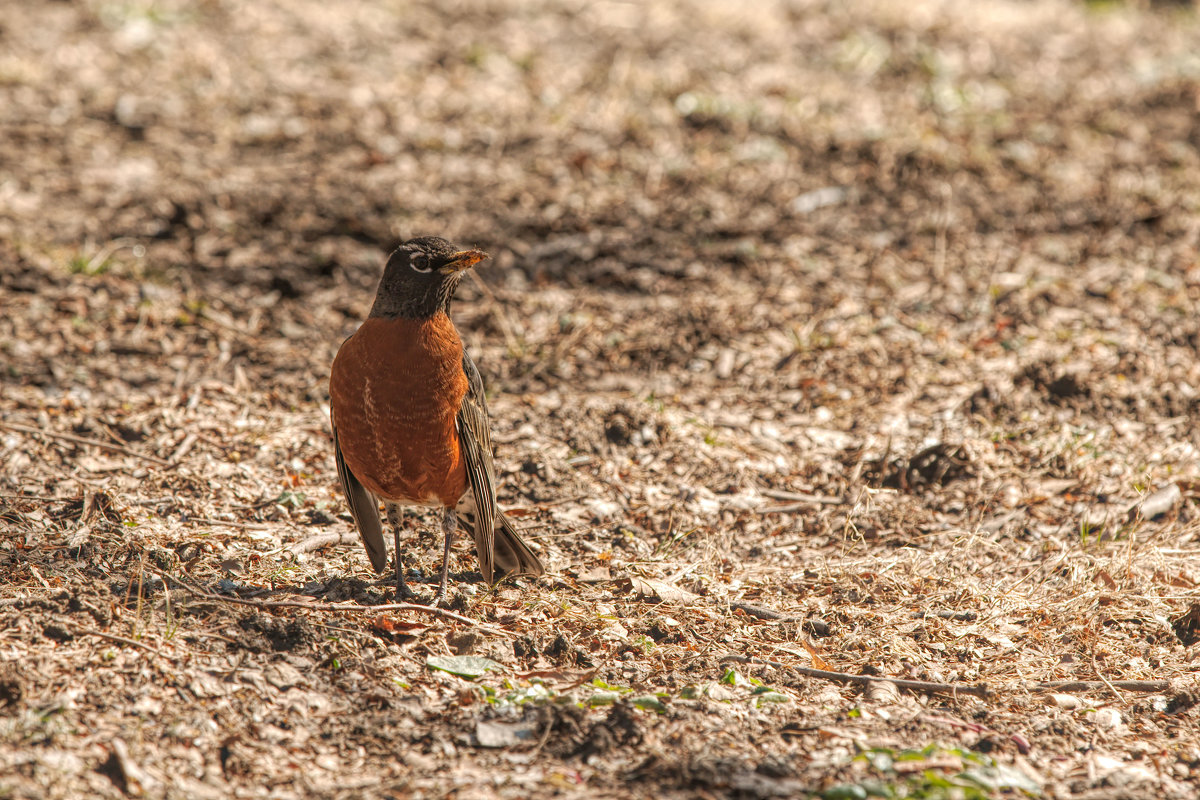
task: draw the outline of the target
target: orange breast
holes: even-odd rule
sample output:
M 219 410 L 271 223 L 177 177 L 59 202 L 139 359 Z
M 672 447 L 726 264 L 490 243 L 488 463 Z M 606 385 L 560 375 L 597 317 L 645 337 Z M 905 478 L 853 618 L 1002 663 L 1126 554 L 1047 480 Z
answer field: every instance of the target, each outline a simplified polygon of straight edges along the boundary
M 333 363 L 330 386 L 331 412 L 347 467 L 368 490 L 383 498 L 408 503 L 454 505 L 468 488 L 455 423 L 468 383 L 462 367 L 463 345 L 450 319 L 443 312 L 426 321 L 370 318 L 341 347 Z

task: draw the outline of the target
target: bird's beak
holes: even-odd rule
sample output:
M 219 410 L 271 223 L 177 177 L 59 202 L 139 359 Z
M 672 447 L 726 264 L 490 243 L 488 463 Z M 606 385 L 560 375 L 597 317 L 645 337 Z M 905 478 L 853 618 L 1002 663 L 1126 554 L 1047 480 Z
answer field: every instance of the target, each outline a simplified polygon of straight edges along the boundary
M 464 271 L 472 267 L 476 264 L 488 258 L 488 254 L 480 250 L 471 249 L 456 252 L 451 255 L 450 260 L 439 270 L 444 274 L 451 274 Z

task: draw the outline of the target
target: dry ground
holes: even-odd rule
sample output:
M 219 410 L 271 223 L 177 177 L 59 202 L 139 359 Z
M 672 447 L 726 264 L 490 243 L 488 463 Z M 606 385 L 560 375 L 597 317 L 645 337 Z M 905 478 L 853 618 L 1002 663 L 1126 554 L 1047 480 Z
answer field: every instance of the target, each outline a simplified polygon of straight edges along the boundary
M 611 2 L 8 2 L 0 16 L 0 797 L 775 797 L 1196 797 L 1200 773 L 1195 644 L 1200 628 L 1199 431 L 1200 25 L 1187 7 L 1064 2 L 633 3 Z M 267 606 L 267 602 L 382 604 L 391 598 L 354 540 L 332 467 L 325 381 L 334 350 L 364 314 L 388 248 L 423 232 L 490 249 L 495 259 L 461 290 L 454 314 L 491 390 L 502 498 L 551 567 L 545 580 L 485 589 L 464 541 L 455 551 L 455 617 L 405 610 L 354 612 Z M 803 673 L 813 669 L 954 685 L 955 691 L 844 682 Z M 491 658 L 497 666 L 474 680 L 431 668 L 461 654 Z M 426 592 L 437 544 L 413 539 Z

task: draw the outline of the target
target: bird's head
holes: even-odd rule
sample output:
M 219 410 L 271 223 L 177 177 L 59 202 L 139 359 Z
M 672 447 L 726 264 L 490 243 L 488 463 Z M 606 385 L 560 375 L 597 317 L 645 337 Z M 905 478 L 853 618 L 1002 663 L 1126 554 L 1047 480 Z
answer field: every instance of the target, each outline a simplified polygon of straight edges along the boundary
M 370 316 L 394 318 L 428 319 L 440 311 L 445 312 L 462 277 L 468 269 L 488 257 L 485 252 L 475 249 L 459 250 L 444 239 L 437 237 L 418 237 L 404 242 L 389 256 Z

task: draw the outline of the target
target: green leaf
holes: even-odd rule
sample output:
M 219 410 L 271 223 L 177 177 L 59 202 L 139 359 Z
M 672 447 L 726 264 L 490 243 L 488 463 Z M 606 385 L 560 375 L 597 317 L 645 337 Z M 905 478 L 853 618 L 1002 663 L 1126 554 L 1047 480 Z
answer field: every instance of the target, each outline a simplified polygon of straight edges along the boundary
M 522 705 L 528 703 L 541 703 L 552 699 L 553 695 L 544 685 L 537 683 L 525 688 L 518 688 L 507 693 L 503 698 L 503 703 L 507 704 Z
M 620 696 L 615 692 L 597 692 L 587 699 L 587 705 L 591 708 L 614 705 Z
M 1017 768 L 1001 764 L 997 764 L 993 766 L 981 766 L 969 768 L 960 773 L 959 777 L 972 782 L 988 790 L 995 791 L 1006 789 L 1016 789 L 1035 796 L 1041 794 L 1041 786 L 1034 780 Z
M 735 686 L 744 683 L 744 679 L 732 668 L 728 668 L 725 672 L 720 680 L 720 683 L 732 686 Z
M 633 703 L 636 707 L 644 710 L 653 711 L 660 714 L 666 713 L 667 709 L 666 705 L 657 697 L 653 695 L 647 695 L 633 698 Z
M 756 699 L 758 707 L 764 704 L 777 704 L 790 702 L 790 697 L 783 693 L 772 690 L 758 693 Z
M 432 670 L 441 670 L 460 677 L 471 679 L 477 678 L 489 671 L 497 669 L 502 669 L 502 665 L 486 657 L 466 655 L 459 656 L 432 656 L 427 659 L 426 666 Z
M 867 791 L 862 787 L 856 784 L 844 784 L 835 786 L 820 793 L 821 800 L 866 800 L 867 796 Z
M 875 770 L 883 772 L 889 772 L 893 770 L 894 762 L 898 759 L 893 751 L 882 749 L 876 749 L 863 754 Z
M 860 782 L 860 786 L 864 789 L 868 797 L 888 798 L 889 799 L 898 797 L 897 792 L 893 785 L 885 783 L 883 781 L 872 778 L 866 778 Z

